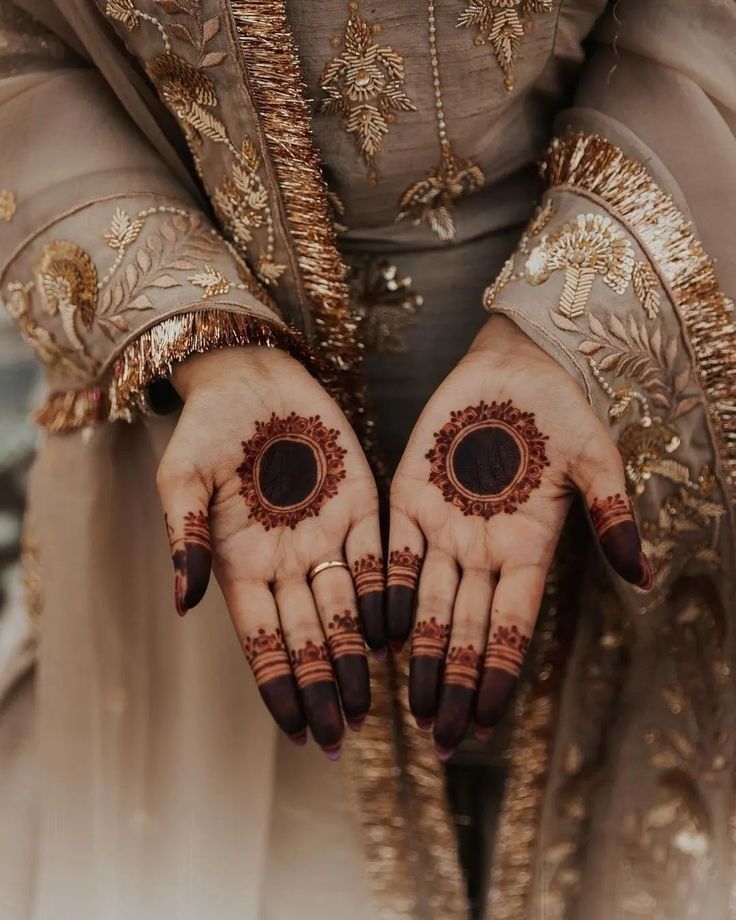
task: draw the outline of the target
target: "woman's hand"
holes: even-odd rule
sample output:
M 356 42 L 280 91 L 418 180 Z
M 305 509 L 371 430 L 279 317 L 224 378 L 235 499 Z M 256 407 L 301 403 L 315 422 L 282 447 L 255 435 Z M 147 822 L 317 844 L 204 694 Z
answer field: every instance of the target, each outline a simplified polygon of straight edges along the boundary
M 335 403 L 299 363 L 280 350 L 252 346 L 214 351 L 188 359 L 174 371 L 173 383 L 185 402 L 182 414 L 159 467 L 156 483 L 163 503 L 175 569 L 175 600 L 181 615 L 203 599 L 212 565 L 239 638 L 263 698 L 275 721 L 297 744 L 306 741 L 306 726 L 331 759 L 338 757 L 344 728 L 340 704 L 351 727 L 359 728 L 370 706 L 369 678 L 363 638 L 380 654 L 387 642 L 383 605 L 383 575 L 376 489 L 371 471 L 350 425 Z M 346 560 L 350 567 L 330 567 L 317 574 L 310 585 L 307 575 L 320 562 Z
M 540 605 L 545 579 L 575 488 L 583 492 L 600 545 L 610 564 L 622 578 L 646 590 L 652 578 L 627 496 L 622 461 L 614 444 L 571 376 L 507 319 L 499 316 L 488 321 L 466 356 L 433 395 L 417 423 L 393 481 L 387 599 L 389 637 L 394 648 L 409 638 L 418 586 L 410 675 L 410 706 L 421 728 L 432 726 L 439 755 L 445 760 L 462 740 L 472 717 L 478 738 L 486 739 L 500 718 L 518 676 Z

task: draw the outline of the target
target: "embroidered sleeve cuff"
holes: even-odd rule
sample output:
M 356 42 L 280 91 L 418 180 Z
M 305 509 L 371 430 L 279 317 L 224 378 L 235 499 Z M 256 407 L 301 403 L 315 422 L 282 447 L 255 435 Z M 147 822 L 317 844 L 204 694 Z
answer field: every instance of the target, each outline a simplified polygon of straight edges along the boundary
M 665 463 L 670 476 L 686 477 L 684 467 L 677 470 L 670 454 L 683 439 L 709 428 L 714 432 L 724 472 L 734 488 L 736 481 L 736 328 L 733 303 L 720 291 L 713 266 L 672 197 L 660 189 L 645 167 L 596 134 L 573 134 L 552 142 L 542 169 L 549 186 L 542 205 L 524 233 L 518 247 L 484 297 L 487 310 L 506 314 L 576 377 L 598 414 L 609 419 L 621 437 L 630 429 L 631 453 L 622 450 L 632 486 L 653 474 L 653 467 Z M 662 441 L 655 457 L 645 458 L 632 443 L 645 429 L 651 442 Z
M 36 232 L 12 254 L 2 274 L 2 298 L 20 330 L 46 368 L 50 395 L 37 414 L 38 423 L 50 431 L 62 431 L 110 420 L 131 420 L 151 407 L 151 385 L 166 378 L 175 363 L 194 353 L 225 346 L 253 344 L 286 348 L 306 364 L 311 362 L 303 337 L 283 324 L 273 303 L 229 244 L 211 227 L 200 212 L 168 199 L 131 196 L 90 202 Z

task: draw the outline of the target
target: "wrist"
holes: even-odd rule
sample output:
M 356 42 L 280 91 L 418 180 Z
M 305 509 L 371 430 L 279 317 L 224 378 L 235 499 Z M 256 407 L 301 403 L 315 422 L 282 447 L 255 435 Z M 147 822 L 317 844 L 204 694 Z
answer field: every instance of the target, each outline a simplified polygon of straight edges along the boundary
M 218 348 L 202 353 L 192 354 L 173 368 L 170 380 L 172 385 L 181 399 L 186 401 L 192 392 L 206 385 L 213 385 L 224 378 L 231 379 L 240 375 L 245 379 L 252 379 L 255 372 L 261 378 L 273 372 L 274 368 L 290 366 L 302 367 L 297 361 L 281 349 L 262 345 L 244 345 Z

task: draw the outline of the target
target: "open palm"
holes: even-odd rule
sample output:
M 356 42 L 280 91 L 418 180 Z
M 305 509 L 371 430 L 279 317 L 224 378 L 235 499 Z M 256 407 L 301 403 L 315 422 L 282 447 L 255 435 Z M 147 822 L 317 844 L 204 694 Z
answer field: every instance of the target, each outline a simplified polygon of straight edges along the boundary
M 537 616 L 546 576 L 576 486 L 584 494 L 601 547 L 618 574 L 630 582 L 646 589 L 651 578 L 625 489 L 624 471 L 617 449 L 570 376 L 508 320 L 498 317 L 489 322 L 468 354 L 436 391 L 416 425 L 394 479 L 391 498 L 391 525 L 388 579 L 388 626 L 394 649 L 404 643 L 414 622 L 410 679 L 410 705 L 420 727 L 433 727 L 439 756 L 448 757 L 474 719 L 479 737 L 485 737 L 499 720 L 518 675 Z

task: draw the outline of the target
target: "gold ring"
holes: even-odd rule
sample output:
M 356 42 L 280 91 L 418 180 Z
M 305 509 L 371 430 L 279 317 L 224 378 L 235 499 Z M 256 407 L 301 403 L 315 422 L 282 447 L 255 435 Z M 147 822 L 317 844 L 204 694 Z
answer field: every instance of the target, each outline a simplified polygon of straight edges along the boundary
M 347 569 L 349 572 L 349 566 L 345 561 L 339 560 L 334 560 L 332 561 L 325 561 L 314 566 L 309 572 L 307 577 L 308 579 L 308 583 L 311 585 L 315 577 L 320 573 L 328 569 L 336 567 Z

